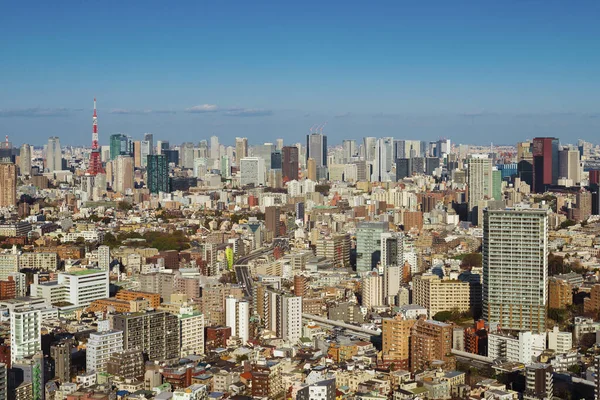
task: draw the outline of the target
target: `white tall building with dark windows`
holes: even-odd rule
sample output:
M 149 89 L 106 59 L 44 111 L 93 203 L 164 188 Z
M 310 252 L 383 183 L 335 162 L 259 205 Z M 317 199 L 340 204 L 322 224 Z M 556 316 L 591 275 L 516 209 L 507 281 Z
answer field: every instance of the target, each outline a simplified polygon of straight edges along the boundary
M 231 328 L 231 332 L 232 336 L 239 337 L 244 345 L 249 340 L 249 320 L 250 316 L 249 311 L 249 303 L 243 300 L 239 300 L 231 296 L 225 299 L 225 318 L 226 322 L 225 325 Z
M 50 137 L 47 144 L 46 153 L 46 169 L 51 172 L 59 170 L 62 170 L 62 151 L 59 138 L 57 137 Z
M 548 298 L 548 221 L 549 209 L 516 209 L 484 210 L 483 241 L 483 307 L 484 319 L 489 323 L 498 323 L 503 330 L 546 332 L 546 313 Z
M 39 351 L 41 351 L 41 313 L 39 309 L 20 309 L 11 312 L 10 323 L 10 339 L 11 363 L 15 363 L 17 360 L 21 360 L 27 357 L 31 357 Z
M 90 334 L 86 347 L 86 370 L 88 373 L 93 371 L 98 372 L 106 372 L 106 365 L 111 355 L 117 352 L 123 351 L 123 332 L 118 330 L 107 330 L 109 331 L 95 332 Z

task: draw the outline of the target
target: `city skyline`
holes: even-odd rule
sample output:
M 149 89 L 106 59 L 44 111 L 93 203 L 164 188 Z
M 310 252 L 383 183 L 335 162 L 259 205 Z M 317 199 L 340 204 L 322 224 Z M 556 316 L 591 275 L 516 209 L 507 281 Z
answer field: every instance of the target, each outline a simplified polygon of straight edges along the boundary
M 223 142 L 232 142 L 236 136 L 248 137 L 251 142 L 293 138 L 307 133 L 312 124 L 328 122 L 325 132 L 332 143 L 365 136 L 435 139 L 449 136 L 453 141 L 483 145 L 492 142 L 504 144 L 538 136 L 577 137 L 591 141 L 600 129 L 599 85 L 594 73 L 600 66 L 600 56 L 589 50 L 598 44 L 599 29 L 594 23 L 600 7 L 594 2 L 579 3 L 577 8 L 558 2 L 476 6 L 465 2 L 429 6 L 380 3 L 376 8 L 333 2 L 318 7 L 260 3 L 236 3 L 237 12 L 229 13 L 230 5 L 185 3 L 167 13 L 160 2 L 151 2 L 145 7 L 109 4 L 94 9 L 73 2 L 58 10 L 42 3 L 34 10 L 12 3 L 0 18 L 0 29 L 8 38 L 18 34 L 18 40 L 4 43 L 6 53 L 15 55 L 0 66 L 0 80 L 5 96 L 0 96 L 0 133 L 38 144 L 50 136 L 59 136 L 65 145 L 88 144 L 90 98 L 98 97 L 100 142 L 110 134 L 122 132 L 136 137 L 148 131 L 166 140 L 197 141 L 217 134 Z M 44 36 L 52 31 L 52 41 Z

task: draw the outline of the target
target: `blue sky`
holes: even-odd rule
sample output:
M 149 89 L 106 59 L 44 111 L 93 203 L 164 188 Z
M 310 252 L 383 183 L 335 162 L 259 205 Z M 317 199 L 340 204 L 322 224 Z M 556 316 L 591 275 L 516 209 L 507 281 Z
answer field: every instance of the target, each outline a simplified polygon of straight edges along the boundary
M 328 122 L 324 130 L 331 143 L 364 136 L 393 136 L 397 138 L 433 140 L 443 136 L 462 143 L 510 143 L 540 135 L 553 135 L 568 143 L 583 138 L 600 143 L 600 1 L 447 1 L 425 2 L 391 1 L 143 1 L 64 1 L 56 2 L 6 2 L 0 13 L 0 135 L 8 134 L 14 143 L 43 144 L 48 136 L 59 135 L 63 144 L 84 144 L 90 142 L 92 97 L 97 96 L 101 144 L 113 133 L 123 132 L 139 138 L 145 131 L 174 143 L 203 140 L 216 133 L 224 143 L 233 143 L 234 136 L 247 136 L 252 144 L 283 137 L 287 143 L 299 142 L 313 124 Z

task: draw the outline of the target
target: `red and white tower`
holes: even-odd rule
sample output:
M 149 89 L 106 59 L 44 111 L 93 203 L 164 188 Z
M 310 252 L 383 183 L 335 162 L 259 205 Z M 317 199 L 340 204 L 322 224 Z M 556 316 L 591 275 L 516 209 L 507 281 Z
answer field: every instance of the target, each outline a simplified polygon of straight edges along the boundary
M 94 176 L 101 173 L 105 173 L 102 164 L 99 144 L 98 141 L 97 111 L 96 108 L 96 98 L 94 98 L 94 107 L 92 123 L 93 123 L 92 144 L 92 149 L 90 157 L 90 161 L 87 173 L 90 175 Z

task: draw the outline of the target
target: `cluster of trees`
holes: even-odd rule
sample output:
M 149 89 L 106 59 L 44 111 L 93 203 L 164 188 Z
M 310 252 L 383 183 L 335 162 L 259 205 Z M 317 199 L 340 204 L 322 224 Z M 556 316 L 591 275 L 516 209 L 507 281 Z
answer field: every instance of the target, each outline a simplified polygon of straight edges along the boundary
M 479 269 L 482 265 L 482 253 L 468 253 L 459 255 L 452 257 L 457 260 L 461 260 L 461 267 L 464 269 L 469 269 L 474 267 Z
M 450 321 L 454 322 L 461 321 L 467 319 L 474 319 L 471 311 L 464 312 L 460 312 L 456 310 L 451 311 L 441 311 L 437 313 L 433 316 L 433 319 L 440 322 L 445 322 Z

